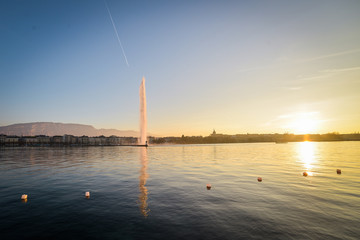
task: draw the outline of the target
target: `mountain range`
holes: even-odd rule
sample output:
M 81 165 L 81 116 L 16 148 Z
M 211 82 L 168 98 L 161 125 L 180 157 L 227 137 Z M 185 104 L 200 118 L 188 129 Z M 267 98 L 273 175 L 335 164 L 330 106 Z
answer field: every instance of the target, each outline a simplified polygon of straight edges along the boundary
M 122 137 L 136 137 L 140 134 L 136 131 L 130 130 L 104 129 L 97 129 L 90 125 L 67 123 L 41 122 L 34 122 L 32 123 L 26 123 L 14 124 L 0 127 L 0 134 L 10 135 L 25 136 L 48 135 L 46 136 L 62 135 L 69 134 L 67 135 L 82 136 L 99 136 L 103 135 L 108 137 L 112 135 Z

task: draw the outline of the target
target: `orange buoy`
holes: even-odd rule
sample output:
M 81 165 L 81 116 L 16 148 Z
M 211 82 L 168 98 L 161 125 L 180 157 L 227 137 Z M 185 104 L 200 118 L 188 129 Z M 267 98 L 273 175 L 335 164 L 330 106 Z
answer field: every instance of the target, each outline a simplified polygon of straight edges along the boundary
M 85 195 L 86 198 L 90 198 L 90 192 L 86 192 Z
M 207 184 L 206 186 L 207 190 L 210 190 L 211 188 L 211 184 Z
M 337 171 L 337 174 L 341 174 L 341 169 L 337 169 L 336 173 Z
M 260 177 L 257 178 L 258 182 L 262 182 L 262 178 Z
M 26 201 L 28 197 L 28 195 L 27 194 L 23 194 L 21 197 L 21 201 L 22 200 Z
M 308 176 L 308 173 L 307 172 L 303 172 L 303 176 L 306 176 L 304 177 Z

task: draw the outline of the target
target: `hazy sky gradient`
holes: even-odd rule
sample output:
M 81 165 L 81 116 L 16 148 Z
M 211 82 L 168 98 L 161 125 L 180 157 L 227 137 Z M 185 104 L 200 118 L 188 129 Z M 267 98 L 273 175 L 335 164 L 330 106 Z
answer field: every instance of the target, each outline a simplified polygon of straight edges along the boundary
M 1 34 L 0 55 L 0 125 L 25 122 L 45 121 L 90 124 L 98 128 L 111 128 L 139 130 L 139 87 L 143 74 L 146 79 L 149 132 L 161 135 L 208 135 L 214 128 L 221 133 L 246 133 L 301 132 L 302 122 L 310 122 L 313 126 L 306 131 L 323 133 L 335 131 L 346 133 L 360 130 L 360 1 L 142 1 L 123 1 L 107 0 L 116 27 L 129 63 L 128 68 L 103 0 L 71 1 L 26 1 L 2 0 L 0 4 L 0 30 Z

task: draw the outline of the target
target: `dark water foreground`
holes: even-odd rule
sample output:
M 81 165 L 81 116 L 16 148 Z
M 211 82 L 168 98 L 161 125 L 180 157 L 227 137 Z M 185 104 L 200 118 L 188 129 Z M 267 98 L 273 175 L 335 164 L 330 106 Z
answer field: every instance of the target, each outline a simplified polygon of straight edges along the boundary
M 123 147 L 70 148 L 0 148 L 0 239 L 360 239 L 360 142 L 339 142 L 319 143 L 307 142 L 302 143 L 277 144 L 271 143 L 255 144 L 203 145 L 178 145 L 143 148 Z M 19 199 L 23 193 L 28 194 L 28 201 L 24 202 Z M 90 200 L 84 197 L 85 191 L 91 191 Z M 212 183 L 212 190 L 206 190 L 206 183 Z M 337 167 L 342 169 L 342 175 L 335 174 Z M 259 175 L 263 178 L 262 183 L 256 181 Z M 301 176 L 304 171 L 309 172 L 307 177 Z

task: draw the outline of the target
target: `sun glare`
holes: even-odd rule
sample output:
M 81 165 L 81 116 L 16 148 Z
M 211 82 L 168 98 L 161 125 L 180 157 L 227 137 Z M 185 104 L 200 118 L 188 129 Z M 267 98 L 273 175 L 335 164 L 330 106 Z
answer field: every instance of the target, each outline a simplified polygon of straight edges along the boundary
M 316 122 L 310 119 L 297 119 L 293 124 L 294 132 L 300 134 L 305 134 L 313 132 L 315 129 L 316 131 Z
M 296 134 L 304 134 L 313 133 L 317 131 L 318 129 L 318 124 L 319 120 L 317 118 L 317 113 L 299 113 L 295 115 L 294 114 L 293 121 L 289 123 L 287 127 L 288 127 L 290 131 Z

